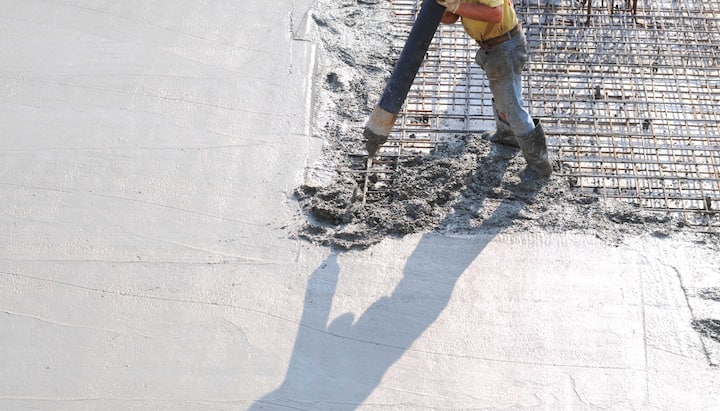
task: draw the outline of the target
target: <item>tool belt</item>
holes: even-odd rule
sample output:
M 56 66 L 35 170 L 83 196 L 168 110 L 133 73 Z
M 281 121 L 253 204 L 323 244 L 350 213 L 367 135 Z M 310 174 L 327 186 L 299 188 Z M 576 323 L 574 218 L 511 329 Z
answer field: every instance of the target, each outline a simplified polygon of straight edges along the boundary
M 519 22 L 516 26 L 507 32 L 499 36 L 482 41 L 477 41 L 478 45 L 483 49 L 488 49 L 494 46 L 505 42 L 509 40 L 521 32 L 521 26 Z

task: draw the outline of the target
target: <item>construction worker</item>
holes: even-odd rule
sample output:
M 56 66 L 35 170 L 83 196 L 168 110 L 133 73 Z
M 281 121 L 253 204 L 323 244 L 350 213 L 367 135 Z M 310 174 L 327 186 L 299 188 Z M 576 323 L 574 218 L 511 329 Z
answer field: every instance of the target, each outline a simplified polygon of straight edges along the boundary
M 522 180 L 528 181 L 548 177 L 552 171 L 548 158 L 545 134 L 539 121 L 533 119 L 525 108 L 522 96 L 521 72 L 526 62 L 527 50 L 525 35 L 517 19 L 512 0 L 435 0 L 446 9 L 441 21 L 446 24 L 453 24 L 460 18 L 467 34 L 478 42 L 480 47 L 474 59 L 486 73 L 493 98 L 493 107 L 495 116 L 496 130 L 484 133 L 483 138 L 492 142 L 520 148 L 527 163 L 526 167 L 520 174 Z

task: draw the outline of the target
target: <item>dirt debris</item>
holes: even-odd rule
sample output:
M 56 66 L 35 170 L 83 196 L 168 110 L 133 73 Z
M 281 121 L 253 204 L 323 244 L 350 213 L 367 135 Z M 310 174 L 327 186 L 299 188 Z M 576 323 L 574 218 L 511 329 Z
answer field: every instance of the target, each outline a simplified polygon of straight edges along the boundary
M 560 176 L 563 165 L 555 160 L 555 175 L 541 182 L 525 185 L 516 176 L 526 163 L 517 150 L 491 144 L 474 135 L 457 135 L 453 141 L 442 142 L 431 154 L 403 157 L 398 160 L 398 168 L 382 199 L 362 204 L 363 186 L 346 170 L 358 168 L 356 153 L 364 153 L 362 127 L 381 94 L 401 46 L 391 32 L 394 15 L 389 2 L 365 0 L 318 0 L 312 12 L 318 41 L 322 46 L 322 61 L 316 78 L 320 86 L 316 92 L 316 131 L 325 141 L 323 158 L 308 173 L 306 184 L 296 189 L 294 195 L 309 219 L 298 232 L 300 238 L 338 249 L 362 249 L 377 243 L 386 237 L 431 231 L 465 234 L 511 232 L 568 232 L 591 233 L 611 243 L 620 243 L 625 236 L 644 233 L 663 238 L 682 231 L 686 224 L 672 215 L 650 212 L 630 203 L 579 194 L 568 178 Z

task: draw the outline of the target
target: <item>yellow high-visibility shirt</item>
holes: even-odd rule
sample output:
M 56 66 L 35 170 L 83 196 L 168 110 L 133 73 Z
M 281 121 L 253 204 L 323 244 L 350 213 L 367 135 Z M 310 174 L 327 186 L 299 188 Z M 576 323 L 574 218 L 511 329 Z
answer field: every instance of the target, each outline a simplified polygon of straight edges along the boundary
M 499 24 L 479 21 L 461 17 L 462 23 L 468 35 L 476 40 L 481 41 L 497 37 L 511 30 L 517 23 L 517 19 L 512 0 L 464 0 L 464 2 L 471 4 L 483 4 L 490 7 L 495 7 L 503 5 L 503 16 L 502 20 Z

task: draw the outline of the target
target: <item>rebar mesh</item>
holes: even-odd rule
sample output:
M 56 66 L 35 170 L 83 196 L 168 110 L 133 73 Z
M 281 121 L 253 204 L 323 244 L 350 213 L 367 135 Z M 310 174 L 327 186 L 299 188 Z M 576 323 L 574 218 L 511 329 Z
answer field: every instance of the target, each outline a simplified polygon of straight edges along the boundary
M 523 0 L 515 5 L 527 37 L 530 56 L 524 75 L 524 97 L 532 115 L 543 122 L 551 151 L 556 153 L 561 166 L 558 174 L 566 176 L 578 190 L 587 195 L 619 198 L 650 210 L 680 213 L 688 224 L 716 232 L 720 225 L 720 0 L 681 2 L 676 1 L 596 2 L 591 6 L 575 1 L 552 6 L 533 0 Z M 462 133 L 477 133 L 494 128 L 490 90 L 484 73 L 473 61 L 478 45 L 464 33 L 461 25 L 441 25 L 407 99 L 389 143 L 372 169 L 393 177 L 393 160 L 405 150 L 430 150 L 438 143 Z M 405 38 L 421 5 L 421 0 L 394 0 L 399 37 Z M 381 191 L 370 188 L 367 195 L 381 195 Z

